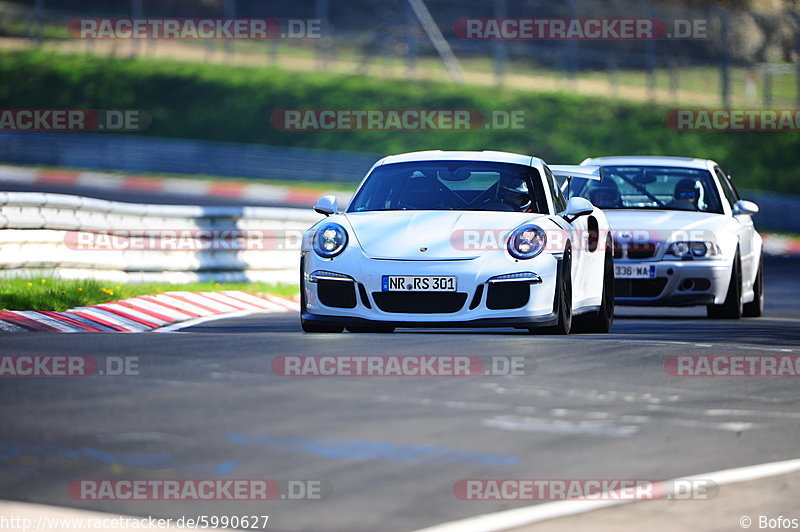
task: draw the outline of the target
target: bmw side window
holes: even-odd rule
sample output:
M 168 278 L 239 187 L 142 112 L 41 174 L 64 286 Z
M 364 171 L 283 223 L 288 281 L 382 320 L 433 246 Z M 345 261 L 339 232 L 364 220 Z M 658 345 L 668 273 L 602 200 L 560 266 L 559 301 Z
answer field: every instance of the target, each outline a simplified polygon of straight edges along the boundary
M 544 168 L 549 187 L 550 187 L 556 212 L 562 212 L 566 210 L 567 204 L 566 200 L 551 171 L 546 165 Z
M 736 201 L 738 201 L 742 199 L 735 185 L 730 177 L 727 173 L 720 169 L 720 173 L 721 171 L 726 177 L 726 181 L 730 186 L 734 194 Z
M 720 182 L 725 197 L 728 201 L 732 210 L 734 204 L 738 201 L 738 195 L 735 191 L 726 174 L 719 169 L 721 168 L 715 167 L 715 172 L 717 177 Z

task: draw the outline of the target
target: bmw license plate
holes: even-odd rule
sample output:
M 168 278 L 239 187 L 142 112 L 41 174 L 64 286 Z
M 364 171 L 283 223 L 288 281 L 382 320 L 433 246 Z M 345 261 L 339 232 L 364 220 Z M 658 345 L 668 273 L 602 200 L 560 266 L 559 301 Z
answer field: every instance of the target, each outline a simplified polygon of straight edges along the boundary
M 636 264 L 632 265 L 626 264 L 622 265 L 618 264 L 615 267 L 615 278 L 644 279 L 656 278 L 656 264 Z
M 457 284 L 455 276 L 390 276 L 384 275 L 382 278 L 382 291 L 403 291 L 426 292 L 456 292 Z

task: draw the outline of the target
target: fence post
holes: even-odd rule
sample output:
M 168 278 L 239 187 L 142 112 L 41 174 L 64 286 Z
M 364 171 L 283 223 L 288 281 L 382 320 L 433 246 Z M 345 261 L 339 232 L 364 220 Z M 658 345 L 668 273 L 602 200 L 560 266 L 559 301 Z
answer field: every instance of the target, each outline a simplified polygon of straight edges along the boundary
M 316 61 L 319 68 L 327 69 L 329 59 L 327 51 L 325 47 L 330 31 L 329 22 L 329 5 L 328 0 L 315 0 L 315 19 L 319 20 L 321 29 L 323 33 L 316 42 Z
M 669 63 L 669 70 L 670 90 L 673 100 L 677 102 L 678 101 L 679 81 L 679 69 L 676 61 L 674 58 L 670 58 Z
M 772 70 L 770 64 L 766 63 L 762 65 L 764 76 L 764 106 L 768 108 L 772 103 Z
M 38 44 L 41 44 L 43 36 L 43 22 L 44 0 L 36 0 L 34 8 L 34 38 Z
M 797 106 L 800 107 L 800 60 L 796 62 L 796 96 Z M 790 16 L 794 19 L 797 25 L 800 25 L 800 16 L 797 12 L 793 11 L 789 11 Z M 800 55 L 800 31 L 797 31 L 796 36 L 796 50 L 799 57 Z
M 407 74 L 409 78 L 416 78 L 417 59 L 418 47 L 416 32 L 417 22 L 416 16 L 410 3 L 404 2 L 403 6 L 405 19 L 405 30 L 404 34 L 406 43 L 406 62 Z
M 137 19 L 142 17 L 143 11 L 143 0 L 131 0 L 131 15 L 133 19 Z M 131 39 L 131 57 L 135 57 L 139 55 L 140 45 L 139 39 Z
M 577 75 L 579 68 L 579 40 L 572 39 L 567 43 L 568 50 L 567 67 L 573 88 L 576 88 L 577 82 Z M 578 12 L 576 0 L 567 0 L 567 4 L 570 11 L 570 16 L 574 19 L 578 19 Z
M 645 40 L 645 63 L 647 71 L 647 76 L 648 98 L 651 100 L 655 100 L 656 95 L 655 70 L 655 40 L 651 39 Z M 654 15 L 653 10 L 649 3 L 643 0 L 639 1 L 647 17 L 653 19 Z
M 498 85 L 502 85 L 506 74 L 507 60 L 507 44 L 505 40 L 499 39 L 493 41 L 493 46 L 495 65 L 495 80 Z M 493 16 L 497 19 L 502 19 L 507 17 L 507 4 L 506 0 L 494 0 L 494 11 Z
M 730 108 L 730 51 L 729 28 L 729 18 L 727 13 L 721 9 L 713 6 L 710 10 L 717 15 L 721 23 L 721 29 L 720 33 L 722 44 L 721 60 L 720 64 L 721 72 L 721 94 L 722 106 L 725 108 Z
M 224 0 L 223 8 L 224 10 L 224 17 L 230 19 L 236 18 L 236 0 Z M 231 40 L 225 40 L 224 47 L 227 55 L 232 56 L 234 53 L 233 44 Z

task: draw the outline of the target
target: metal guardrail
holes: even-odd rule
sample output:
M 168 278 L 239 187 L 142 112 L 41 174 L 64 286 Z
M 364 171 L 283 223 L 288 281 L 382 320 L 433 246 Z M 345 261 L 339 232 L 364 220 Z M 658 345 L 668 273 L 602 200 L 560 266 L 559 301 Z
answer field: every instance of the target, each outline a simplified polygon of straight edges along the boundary
M 20 132 L 2 131 L 0 135 L 0 161 L 12 163 L 143 172 L 166 173 L 310 181 L 331 181 L 357 183 L 382 155 L 373 154 L 235 143 L 113 134 L 61 132 Z
M 47 275 L 65 278 L 91 278 L 124 282 L 259 281 L 298 283 L 299 246 L 302 233 L 321 216 L 309 210 L 259 207 L 216 207 L 131 204 L 76 196 L 42 193 L 0 193 L 0 277 Z

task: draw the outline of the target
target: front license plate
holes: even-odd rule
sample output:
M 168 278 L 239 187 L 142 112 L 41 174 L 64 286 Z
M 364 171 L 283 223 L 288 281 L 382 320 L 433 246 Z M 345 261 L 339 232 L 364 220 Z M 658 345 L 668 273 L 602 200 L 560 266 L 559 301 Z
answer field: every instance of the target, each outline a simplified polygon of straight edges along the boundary
M 641 264 L 639 265 L 615 265 L 615 277 L 618 278 L 647 279 L 656 277 L 656 264 Z
M 385 276 L 382 276 L 382 291 L 404 291 L 427 292 L 452 292 L 456 291 L 457 285 L 455 276 Z

